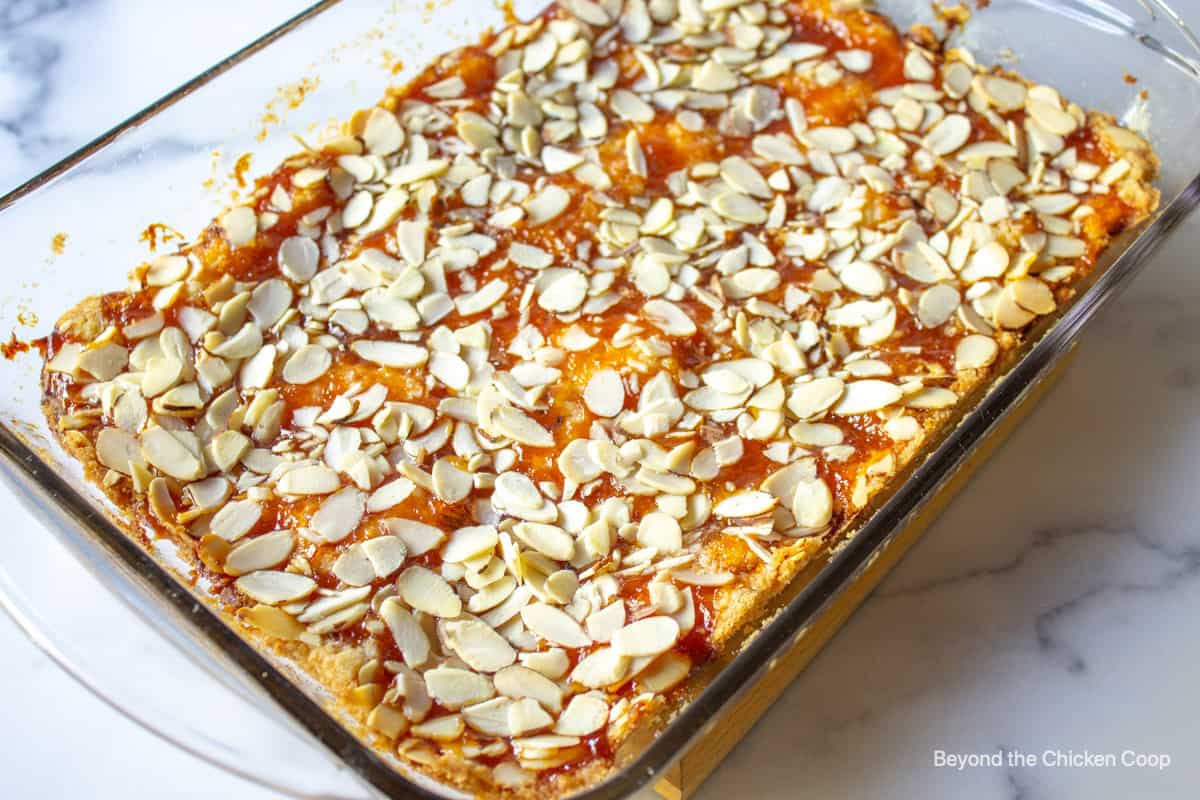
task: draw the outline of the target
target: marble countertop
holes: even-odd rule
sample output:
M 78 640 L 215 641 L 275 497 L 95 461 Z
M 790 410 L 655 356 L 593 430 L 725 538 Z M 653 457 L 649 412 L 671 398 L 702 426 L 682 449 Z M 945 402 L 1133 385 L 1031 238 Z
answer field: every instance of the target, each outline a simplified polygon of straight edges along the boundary
M 1200 246 L 1200 217 L 1193 217 L 1155 257 L 1153 263 L 1091 328 L 1074 365 L 1037 411 L 985 467 L 902 564 L 707 783 L 702 798 L 759 797 L 948 798 L 1191 798 L 1200 782 L 1200 696 L 1194 685 L 1200 658 L 1200 491 L 1200 276 L 1193 259 Z M 153 99 L 304 7 L 295 0 L 176 2 L 165 5 L 144 0 L 0 0 L 0 192 L 7 191 Z M 234 797 L 255 800 L 275 795 L 200 763 L 139 729 L 72 682 L 0 614 L 0 713 L 0 797 Z M 12 529 L 38 536 L 37 523 L 0 487 L 0 513 Z M 954 754 L 986 754 L 1000 761 L 955 768 Z M 1184 15 L 1200 18 L 1200 0 L 1179 0 Z M 1117 764 L 1106 766 L 1087 756 L 1114 754 Z M 1153 764 L 1122 765 L 1137 755 Z

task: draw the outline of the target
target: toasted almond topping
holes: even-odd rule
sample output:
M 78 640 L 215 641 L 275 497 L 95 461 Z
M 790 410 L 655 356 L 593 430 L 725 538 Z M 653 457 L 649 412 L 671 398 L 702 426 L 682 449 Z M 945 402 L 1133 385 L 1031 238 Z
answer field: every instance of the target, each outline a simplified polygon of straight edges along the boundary
M 438 617 L 450 619 L 458 617 L 462 610 L 462 601 L 447 582 L 439 575 L 423 567 L 414 565 L 407 568 L 400 576 L 397 582 L 397 587 L 404 602 L 413 608 Z
M 904 398 L 904 405 L 911 408 L 928 409 L 946 408 L 957 402 L 958 397 L 953 391 L 940 387 L 926 387 Z
M 1036 314 L 1048 314 L 1054 311 L 1057 306 L 1052 292 L 1046 284 L 1036 278 L 1025 277 L 1017 280 L 1009 285 L 1009 290 L 1012 294 L 1014 300 L 1023 308 Z
M 298 349 L 288 359 L 283 369 L 282 376 L 286 382 L 294 384 L 308 384 L 320 378 L 330 367 L 332 363 L 332 358 L 328 350 L 318 345 L 307 345 Z
M 679 625 L 672 617 L 654 616 L 642 619 L 627 625 L 614 633 L 612 639 L 612 648 L 618 654 L 631 657 L 650 656 L 665 652 L 673 647 L 680 634 Z
M 921 294 L 918 306 L 918 318 L 922 325 L 928 328 L 936 328 L 946 323 L 958 308 L 960 300 L 957 290 L 945 284 L 938 284 L 927 289 Z
M 653 121 L 654 117 L 654 109 L 634 93 L 624 89 L 617 89 L 610 98 L 610 105 L 614 113 L 628 122 L 646 123 Z
M 442 557 L 444 561 L 451 563 L 460 563 L 476 559 L 483 554 L 491 552 L 497 544 L 499 539 L 496 529 L 489 525 L 459 528 L 452 533 L 442 549 Z
M 432 698 L 447 709 L 454 710 L 489 699 L 495 694 L 490 679 L 469 670 L 446 666 L 441 666 L 424 672 L 424 679 Z M 462 723 L 459 718 L 456 731 L 447 739 L 453 739 L 461 735 Z M 434 720 L 445 720 L 446 716 Z
M 773 509 L 777 501 L 770 493 L 759 491 L 746 491 L 729 496 L 715 505 L 712 512 L 719 516 L 729 518 L 750 517 L 759 516 L 767 513 Z
M 210 523 L 210 529 L 212 533 L 229 542 L 237 541 L 248 533 L 257 523 L 262 516 L 262 505 L 252 500 L 241 500 L 228 503 L 215 514 Z
M 382 156 L 387 156 L 397 151 L 404 144 L 405 136 L 404 130 L 393 113 L 385 109 L 376 107 L 372 109 L 368 117 L 363 135 L 364 144 L 370 154 Z
M 410 667 L 417 668 L 425 664 L 430 654 L 430 643 L 425 631 L 397 597 L 388 597 L 380 606 L 379 614 L 386 624 L 405 661 Z
M 1026 108 L 1033 120 L 1054 135 L 1065 136 L 1071 134 L 1078 126 L 1078 122 L 1072 115 L 1041 99 L 1030 96 L 1026 101 Z
M 602 689 L 618 683 L 626 677 L 631 663 L 630 658 L 617 652 L 612 647 L 604 647 L 594 651 L 579 662 L 571 673 L 570 680 L 591 689 Z
M 961 369 L 976 369 L 988 366 L 994 361 L 998 352 L 998 346 L 992 338 L 978 334 L 974 334 L 963 338 L 956 348 L 956 368 Z
M 554 443 L 553 435 L 541 425 L 531 418 L 516 409 L 509 406 L 502 406 L 496 410 L 492 422 L 497 433 L 520 443 L 534 447 L 552 447 Z
M 526 204 L 530 225 L 542 225 L 556 218 L 566 210 L 570 203 L 570 195 L 565 189 L 554 184 L 548 184 L 541 190 L 533 195 Z
M 678 521 L 663 512 L 651 512 L 643 517 L 638 527 L 637 534 L 638 543 L 647 547 L 653 547 L 662 552 L 672 553 L 682 549 L 682 532 Z
M 220 226 L 225 236 L 231 245 L 236 248 L 250 243 L 255 239 L 258 231 L 258 221 L 257 216 L 252 208 L 244 207 L 236 207 L 225 213 L 220 219 Z
M 925 138 L 925 146 L 936 155 L 941 156 L 952 154 L 964 145 L 969 139 L 971 132 L 971 122 L 962 114 L 952 114 L 945 117 L 932 128 Z
M 645 691 L 660 694 L 667 692 L 686 678 L 692 667 L 692 662 L 686 655 L 672 651 L 664 653 L 656 659 L 637 676 L 638 685 Z
M 767 212 L 761 205 L 748 195 L 734 191 L 730 191 L 719 194 L 713 199 L 712 206 L 715 211 L 723 217 L 732 221 L 749 225 L 756 225 L 761 224 L 767 220 Z
M 833 498 L 827 484 L 819 478 L 799 481 L 795 486 L 791 509 L 797 525 L 806 530 L 819 530 L 824 528 L 830 523 L 833 507 Z
M 385 367 L 405 368 L 420 367 L 428 361 L 429 354 L 426 348 L 416 345 L 399 342 L 364 340 L 356 340 L 350 346 L 353 352 L 362 358 Z
M 831 407 L 844 395 L 845 385 L 841 379 L 835 378 L 819 378 L 813 381 L 799 385 L 790 395 L 787 403 L 789 410 L 801 419 L 809 419 L 821 413 Z
M 580 272 L 573 270 L 564 270 L 540 292 L 538 302 L 541 307 L 549 311 L 564 313 L 577 309 L 582 303 L 587 293 L 588 285 L 586 277 Z
M 585 647 L 591 645 L 591 640 L 577 622 L 564 612 L 547 604 L 538 602 L 528 605 L 521 609 L 520 614 L 522 620 L 532 633 L 544 640 L 567 647 Z
M 513 527 L 512 532 L 518 539 L 528 546 L 549 557 L 561 561 L 570 560 L 574 551 L 574 539 L 559 527 L 547 524 L 532 522 L 521 522 Z
M 142 433 L 141 440 L 141 453 L 145 460 L 169 476 L 179 480 L 190 481 L 203 477 L 204 465 L 199 455 L 187 446 L 182 435 L 162 428 L 151 428 Z
M 295 543 L 295 535 L 290 530 L 278 530 L 242 542 L 233 548 L 225 559 L 225 570 L 227 574 L 236 576 L 277 566 L 289 558 Z
M 697 330 L 695 324 L 679 306 L 669 301 L 656 299 L 648 302 L 643 306 L 643 312 L 647 319 L 664 333 L 670 336 L 685 337 L 695 334 Z
M 447 641 L 456 654 L 472 668 L 481 672 L 495 672 L 512 664 L 516 658 L 516 652 L 508 642 L 485 623 L 477 620 L 466 619 L 447 622 L 445 628 Z
M 342 540 L 358 527 L 364 515 L 366 497 L 364 493 L 351 486 L 342 489 L 326 498 L 310 519 L 310 527 L 327 542 L 337 542 Z
M 560 716 L 554 728 L 554 733 L 569 736 L 587 736 L 601 729 L 608 722 L 609 712 L 609 705 L 602 697 L 591 694 L 582 694 L 574 697 Z
M 844 393 L 840 401 L 833 409 L 834 413 L 847 416 L 872 412 L 886 407 L 898 401 L 903 394 L 898 387 L 888 382 L 876 380 L 861 380 L 846 384 Z
M 584 390 L 584 401 L 592 412 L 598 416 L 605 417 L 614 417 L 624 408 L 625 396 L 624 384 L 619 373 L 611 369 L 606 369 L 593 373 Z
M 125 475 L 132 475 L 133 465 L 144 463 L 141 448 L 137 438 L 129 432 L 115 428 L 104 428 L 97 436 L 95 448 L 97 459 L 104 466 Z
M 234 580 L 238 619 L 265 635 L 354 661 L 343 697 L 405 759 L 432 766 L 447 752 L 493 768 L 496 786 L 533 787 L 538 773 L 591 758 L 586 736 L 621 734 L 693 670 L 678 644 L 704 621 L 696 587 L 758 586 L 754 571 L 724 571 L 715 545 L 735 539 L 770 571 L 796 537 L 823 537 L 867 506 L 880 483 L 903 470 L 909 450 L 976 384 L 1039 315 L 1051 314 L 1099 252 L 1097 209 L 1125 204 L 1146 179 L 1142 139 L 1081 110 L 1050 88 L 976 65 L 970 54 L 897 39 L 904 83 L 880 88 L 873 70 L 883 51 L 807 43 L 783 0 L 561 0 L 559 13 L 500 31 L 484 46 L 496 69 L 484 87 L 450 58 L 436 78 L 355 115 L 345 130 L 289 159 L 278 177 L 217 219 L 207 238 L 135 271 L 128 319 L 67 319 L 46 369 L 66 442 L 92 441 L 105 487 L 143 500 L 151 521 L 193 534 L 201 564 Z M 812 92 L 845 95 L 847 80 L 867 90 L 829 126 L 810 102 Z M 1080 148 L 1070 136 L 1086 124 L 1112 147 Z M 892 450 L 852 434 L 865 423 L 893 441 Z M 664 159 L 663 135 L 695 157 Z M 849 494 L 834 497 L 835 472 Z
M 328 494 L 338 489 L 341 484 L 336 472 L 323 465 L 306 465 L 288 471 L 278 480 L 277 487 L 280 493 L 288 495 L 315 495 Z
M 992 75 L 980 77 L 979 86 L 982 92 L 989 102 L 1003 112 L 1008 112 L 1018 110 L 1024 106 L 1026 97 L 1026 89 L 1024 85 L 1016 81 Z
M 258 571 L 239 577 L 235 584 L 240 591 L 258 602 L 270 605 L 277 605 L 299 599 L 312 593 L 316 588 L 316 583 L 312 579 L 302 575 L 275 571 Z
M 320 257 L 319 249 L 314 241 L 306 237 L 300 236 L 286 238 L 281 244 L 278 252 L 277 259 L 281 272 L 292 281 L 299 283 L 306 283 L 312 279 L 317 270 Z
M 473 482 L 470 474 L 455 464 L 448 458 L 440 458 L 434 464 L 432 474 L 434 492 L 441 501 L 447 503 L 457 503 L 469 495 L 473 486 Z
M 562 709 L 563 692 L 556 683 L 537 671 L 524 666 L 515 665 L 505 667 L 497 672 L 494 677 L 495 690 L 512 699 L 532 698 L 548 711 L 557 715 Z

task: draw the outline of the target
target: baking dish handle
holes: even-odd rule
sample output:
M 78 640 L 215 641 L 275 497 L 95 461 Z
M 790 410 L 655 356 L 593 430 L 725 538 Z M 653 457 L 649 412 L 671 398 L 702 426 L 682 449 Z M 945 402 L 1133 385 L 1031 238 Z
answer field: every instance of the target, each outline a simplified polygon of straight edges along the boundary
M 300 800 L 363 800 L 374 796 L 346 770 L 336 766 L 328 754 L 277 721 L 250 697 L 232 690 L 173 647 L 125 605 L 117 600 L 51 536 L 28 535 L 4 548 L 0 569 L 0 607 L 62 670 L 102 702 L 163 741 L 219 769 L 263 787 L 275 795 Z M 34 523 L 10 525 L 4 537 L 16 538 L 16 531 L 34 532 Z

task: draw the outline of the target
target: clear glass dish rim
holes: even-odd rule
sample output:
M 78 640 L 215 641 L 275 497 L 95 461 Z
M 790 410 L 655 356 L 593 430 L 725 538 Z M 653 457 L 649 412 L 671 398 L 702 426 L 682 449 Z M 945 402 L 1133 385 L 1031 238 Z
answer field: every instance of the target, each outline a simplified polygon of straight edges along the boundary
M 571 796 L 580 800 L 607 800 L 625 797 L 659 777 L 757 683 L 805 632 L 818 614 L 848 588 L 887 542 L 952 478 L 957 467 L 969 459 L 999 424 L 1072 348 L 1087 323 L 1128 284 L 1168 235 L 1200 202 L 1200 177 L 1197 173 L 1170 202 L 1112 246 L 1071 303 L 1039 321 L 1014 356 L 1006 372 L 992 381 L 952 427 L 942 432 L 921 463 L 912 466 L 866 511 L 865 520 L 835 545 L 819 572 L 764 621 L 696 697 L 679 709 L 643 751 L 600 783 Z M 285 673 L 238 635 L 213 607 L 198 601 L 193 591 L 96 507 L 37 453 L 11 421 L 0 417 L 0 475 L 29 509 L 108 587 L 165 638 L 227 685 L 232 676 L 241 688 L 268 700 L 371 787 L 389 797 L 445 798 L 402 775 L 302 691 Z M 72 170 L 132 130 L 343 0 L 320 0 L 170 92 L 0 198 L 0 212 Z M 1200 41 L 1164 0 L 1138 0 L 1151 15 L 1156 8 L 1200 55 Z M 237 670 L 231 675 L 215 665 L 232 665 Z

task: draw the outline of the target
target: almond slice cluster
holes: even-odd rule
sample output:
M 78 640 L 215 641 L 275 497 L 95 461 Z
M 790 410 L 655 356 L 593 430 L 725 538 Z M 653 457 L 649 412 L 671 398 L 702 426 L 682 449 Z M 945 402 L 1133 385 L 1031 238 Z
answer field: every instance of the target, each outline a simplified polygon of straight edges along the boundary
M 149 525 L 192 546 L 206 580 L 245 625 L 311 653 L 339 653 L 354 669 L 345 699 L 398 755 L 436 772 L 444 762 L 477 767 L 487 784 L 520 792 L 565 766 L 598 760 L 643 716 L 662 708 L 695 665 L 863 506 L 1037 317 L 1055 312 L 1113 234 L 1151 209 L 1153 159 L 1142 140 L 1041 86 L 977 66 L 965 50 L 942 52 L 929 37 L 901 38 L 884 20 L 849 3 L 718 0 L 563 0 L 550 12 L 441 59 L 408 87 L 354 118 L 342 135 L 291 159 L 187 248 L 140 268 L 135 287 L 88 325 L 66 326 L 46 366 L 48 395 L 65 439 L 83 447 L 112 495 Z

